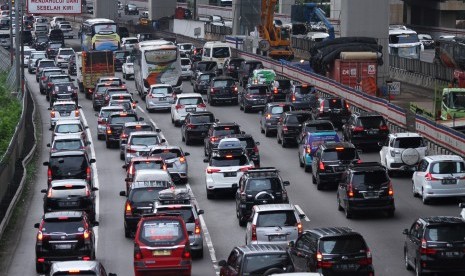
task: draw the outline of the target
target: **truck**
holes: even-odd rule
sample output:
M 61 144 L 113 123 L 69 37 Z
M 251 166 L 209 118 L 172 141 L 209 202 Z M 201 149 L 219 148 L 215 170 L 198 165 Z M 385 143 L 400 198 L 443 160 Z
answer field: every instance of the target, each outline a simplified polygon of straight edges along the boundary
M 314 28 L 319 25 L 320 21 L 324 26 L 328 35 L 328 39 L 335 39 L 335 34 L 334 27 L 329 21 L 326 17 L 325 12 L 315 3 L 305 3 L 298 5 L 291 5 L 291 19 L 293 34 L 296 35 L 301 34 L 305 34 L 312 31 L 318 31 Z M 301 25 L 298 27 L 295 25 Z M 300 26 L 303 25 L 303 27 Z
M 84 51 L 82 52 L 76 52 L 76 57 L 77 79 L 80 92 L 85 93 L 86 98 L 90 99 L 96 84 L 99 78 L 104 77 L 111 77 L 115 75 L 113 52 L 111 51 Z

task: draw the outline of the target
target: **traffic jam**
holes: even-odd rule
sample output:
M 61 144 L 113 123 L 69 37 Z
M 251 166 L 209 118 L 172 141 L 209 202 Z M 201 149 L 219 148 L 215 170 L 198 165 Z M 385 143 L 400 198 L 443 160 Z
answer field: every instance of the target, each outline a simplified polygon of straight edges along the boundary
M 26 49 L 29 86 L 39 87 L 34 98 L 46 102 L 49 118 L 42 118 L 44 124 L 49 122 L 51 140 L 46 142 L 49 152 L 42 165 L 47 172 L 47 185 L 43 190 L 43 216 L 36 222 L 35 263 L 37 273 L 49 275 L 117 275 L 105 271 L 96 250 L 97 238 L 96 229 L 103 226 L 100 196 L 105 179 L 98 179 L 95 145 L 102 143 L 106 149 L 119 155 L 118 172 L 123 168 L 125 177 L 112 187 L 116 192 L 104 196 L 125 200 L 121 209 L 124 232 L 113 231 L 112 235 L 124 235 L 133 245 L 129 250 L 135 275 L 192 275 L 197 260 L 211 257 L 211 241 L 204 226 L 216 223 L 206 220 L 208 213 L 199 207 L 199 196 L 226 206 L 243 231 L 243 238 L 220 260 L 214 260 L 214 269 L 221 275 L 376 275 L 372 247 L 361 232 L 346 226 L 311 227 L 311 217 L 293 202 L 295 184 L 282 175 L 288 168 L 275 166 L 260 153 L 276 149 L 261 146 L 259 140 L 275 140 L 275 147 L 283 147 L 293 159 L 307 176 L 303 181 L 312 193 L 333 193 L 334 216 L 344 216 L 348 221 L 363 220 L 368 213 L 389 220 L 397 219 L 395 178 L 411 178 L 411 195 L 416 204 L 430 205 L 443 198 L 465 198 L 465 160 L 458 155 L 436 155 L 429 150 L 427 140 L 417 133 L 392 133 L 387 119 L 375 112 L 355 112 L 344 98 L 323 96 L 314 86 L 281 77 L 259 61 L 233 57 L 230 45 L 215 40 L 197 48 L 194 44 L 154 38 L 144 33 L 123 38 L 121 49 L 76 51 L 65 46 L 64 38 L 54 40 L 47 38 L 46 47 Z M 406 269 L 420 275 L 431 273 L 465 273 L 465 228 L 464 211 L 457 210 L 457 216 L 420 216 L 404 228 L 404 244 L 393 244 L 402 254 Z M 221 121 L 213 111 L 236 106 L 236 114 L 254 113 L 257 117 L 255 125 L 263 136 L 254 136 L 233 118 Z M 191 181 L 188 163 L 203 164 L 203 182 Z M 157 127 L 164 112 L 170 116 L 170 130 Z M 52 21 L 55 30 L 68 25 L 64 17 L 56 16 Z M 183 144 L 170 144 L 166 133 L 175 131 Z M 377 162 L 363 160 L 364 152 L 380 152 Z M 82 29 L 100 24 L 100 19 L 91 19 L 82 24 Z M 200 157 L 184 150 L 201 147 L 204 155 Z M 194 185 L 201 188 L 202 195 L 192 193 Z M 92 109 L 84 114 L 83 105 L 89 103 Z M 96 128 L 88 127 L 91 120 L 96 122 Z M 38 17 L 27 19 L 43 23 Z M 99 164 L 114 161 L 100 159 Z M 319 216 L 312 209 L 311 216 Z

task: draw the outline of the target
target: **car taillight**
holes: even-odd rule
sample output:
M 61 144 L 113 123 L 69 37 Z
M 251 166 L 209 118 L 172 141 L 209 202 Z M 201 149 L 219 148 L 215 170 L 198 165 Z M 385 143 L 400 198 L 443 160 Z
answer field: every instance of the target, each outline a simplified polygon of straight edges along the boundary
M 324 112 L 324 102 L 323 100 L 320 104 L 320 111 L 319 109 L 320 113 L 322 113 Z
M 129 168 L 128 173 L 130 176 L 134 175 L 134 166 L 132 163 Z
M 393 196 L 394 194 L 392 182 L 389 182 L 388 189 L 388 194 L 389 196 Z
M 41 78 L 42 81 L 46 80 L 46 77 L 44 76 L 42 77 Z
M 236 87 L 235 86 L 233 90 L 236 94 L 238 92 L 238 88 Z
M 200 235 L 201 231 L 200 221 L 199 219 L 195 219 L 195 229 L 194 233 L 197 235 Z
M 211 143 L 212 142 L 215 142 L 219 139 L 217 137 L 213 136 L 211 137 L 210 138 Z
M 142 252 L 141 251 L 139 245 L 135 243 L 134 246 L 134 259 L 139 260 L 143 258 Z
M 364 131 L 364 127 L 361 126 L 357 126 L 352 128 L 353 132 L 360 132 Z
M 321 252 L 317 252 L 316 256 L 317 260 L 317 268 L 331 268 L 332 266 L 332 262 L 330 261 L 324 261 L 323 258 L 323 254 L 322 256 Z
M 353 186 L 351 182 L 348 186 L 348 188 L 347 193 L 348 197 L 354 197 Z
M 50 188 L 48 191 L 47 196 L 49 198 L 53 197 L 52 196 L 52 190 L 54 190 Z
M 210 92 L 211 94 L 215 94 L 215 90 L 212 88 L 211 87 Z
M 319 163 L 319 170 L 324 171 L 325 169 L 324 163 L 321 161 Z
M 294 103 L 296 101 L 296 97 L 293 95 L 291 99 Z
M 91 194 L 90 190 L 86 187 L 85 191 L 86 189 L 86 196 L 89 197 L 91 196 Z
M 311 154 L 311 146 L 306 146 L 305 148 L 305 152 L 308 154 Z
M 137 103 L 132 103 L 132 108 L 135 109 L 137 105 L 135 104 Z
M 386 131 L 388 130 L 388 126 L 387 125 L 383 125 L 379 127 L 379 130 Z
M 188 124 L 186 125 L 187 129 L 195 129 L 196 127 L 197 126 L 192 124 Z
M 241 192 L 240 195 L 240 199 L 243 201 L 247 200 L 246 199 L 246 193 L 245 192 Z
M 253 97 L 252 95 L 248 94 L 245 96 L 245 98 L 250 99 L 254 98 Z
M 89 165 L 86 169 L 86 180 L 89 181 L 91 180 L 91 169 Z
M 252 224 L 251 231 L 251 239 L 252 241 L 256 241 L 257 240 L 256 225 L 254 224 Z
M 179 159 L 180 163 L 185 163 L 186 161 L 185 157 L 180 157 Z
M 51 111 L 50 116 L 51 114 L 51 118 L 55 118 L 55 111 Z
M 49 82 L 47 83 L 47 87 L 51 88 L 50 87 L 53 85 L 51 84 L 53 83 Z
M 45 261 L 45 259 L 43 258 L 37 258 L 37 262 L 42 263 L 46 262 Z
M 185 106 L 183 105 L 178 104 L 175 106 L 175 110 L 176 108 L 177 110 L 182 108 Z
M 41 231 L 39 231 L 37 235 L 37 239 L 38 241 L 42 241 L 43 239 L 43 235 Z
M 420 254 L 425 255 L 431 255 L 436 254 L 437 250 L 433 248 L 428 248 L 427 245 L 427 241 L 424 239 L 422 239 L 421 242 Z
M 186 259 L 190 259 L 191 257 L 190 249 L 190 245 L 189 241 L 188 241 L 185 246 L 184 249 L 182 256 L 182 258 Z
M 89 240 L 90 238 L 90 232 L 89 234 L 88 230 L 85 230 L 83 234 L 83 236 L 85 240 Z
M 120 136 L 120 139 L 125 138 L 129 137 L 128 136 L 126 133 L 122 133 Z
M 211 174 L 216 173 L 221 171 L 222 170 L 218 169 L 207 168 L 206 172 L 208 173 L 206 174 Z
M 206 108 L 206 105 L 203 103 L 201 103 L 196 106 L 199 108 Z
M 371 265 L 372 263 L 372 255 L 370 250 L 368 248 L 366 252 L 366 257 L 359 260 L 358 262 L 359 264 L 364 266 Z
M 283 132 L 288 132 L 288 127 L 287 126 L 283 126 L 282 128 Z
M 256 144 L 253 149 L 254 153 L 258 153 L 259 151 L 258 147 Z
M 150 93 L 148 93 L 146 96 L 146 98 L 150 99 L 154 96 Z
M 298 230 L 298 234 L 301 235 L 303 233 L 303 229 L 302 222 L 301 224 L 300 222 L 296 224 L 297 230 Z
M 278 94 L 278 89 L 276 88 L 274 88 L 273 92 L 274 94 Z
M 271 114 L 267 114 L 265 117 L 267 120 L 270 119 L 271 119 Z
M 48 168 L 47 174 L 48 178 L 49 183 L 51 180 L 52 182 L 52 172 L 51 168 Z
M 138 152 L 134 149 L 132 149 L 130 145 L 127 145 L 126 148 L 126 152 L 129 153 L 135 153 Z
M 249 171 L 247 170 L 254 168 L 250 166 L 246 167 L 243 167 L 239 169 L 240 172 L 244 172 Z
M 431 173 L 429 171 L 425 176 L 425 180 L 430 181 L 438 180 L 437 178 L 433 177 Z
M 125 210 L 125 214 L 130 216 L 131 214 L 132 216 L 132 208 L 129 202 L 126 202 Z
M 108 134 L 112 134 L 112 131 L 109 125 L 108 127 L 107 125 L 106 130 L 107 135 Z
M 80 116 L 80 111 L 79 110 L 75 110 L 75 115 L 76 117 Z
M 282 194 L 282 200 L 285 202 L 289 201 L 288 200 L 288 195 L 287 191 L 283 191 Z

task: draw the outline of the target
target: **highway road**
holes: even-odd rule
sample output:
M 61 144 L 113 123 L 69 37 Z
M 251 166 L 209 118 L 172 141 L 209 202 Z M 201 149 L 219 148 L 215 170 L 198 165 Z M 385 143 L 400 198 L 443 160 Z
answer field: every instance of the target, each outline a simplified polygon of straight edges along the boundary
M 346 219 L 342 213 L 337 211 L 335 191 L 318 191 L 311 181 L 311 175 L 299 167 L 296 148 L 283 148 L 276 142 L 276 138 L 266 137 L 260 133 L 258 113 L 245 114 L 236 106 L 207 106 L 221 122 L 236 121 L 244 131 L 253 135 L 255 139 L 261 143 L 259 147 L 263 166 L 274 166 L 281 170 L 282 178 L 291 182 L 288 191 L 291 202 L 299 206 L 308 217 L 308 221 L 304 221 L 304 228 L 327 226 L 348 226 L 364 235 L 373 254 L 373 262 L 377 275 L 413 275 L 403 267 L 403 239 L 402 230 L 409 227 L 417 216 L 440 215 L 458 215 L 459 211 L 456 200 L 443 200 L 427 206 L 423 205 L 419 199 L 413 197 L 411 191 L 411 181 L 409 175 L 392 178 L 397 209 L 394 218 L 388 218 L 380 214 L 366 214 L 358 216 L 351 220 Z M 98 182 L 98 219 L 100 223 L 98 229 L 97 257 L 109 271 L 122 275 L 133 275 L 132 268 L 133 253 L 132 240 L 124 238 L 123 225 L 123 209 L 124 199 L 117 194 L 124 188 L 124 173 L 117 149 L 106 149 L 104 141 L 96 141 L 96 118 L 90 102 L 80 94 L 80 103 L 91 133 L 96 162 L 96 175 Z M 194 260 L 192 275 L 215 275 L 217 261 L 227 258 L 230 251 L 234 246 L 244 244 L 245 229 L 239 226 L 235 214 L 235 204 L 232 196 L 213 200 L 206 200 L 204 171 L 206 166 L 203 162 L 203 145 L 185 146 L 181 141 L 180 128 L 172 126 L 169 113 L 145 113 L 143 100 L 136 96 L 139 101 L 138 112 L 147 120 L 152 120 L 159 127 L 170 144 L 183 146 L 184 151 L 192 153 L 187 159 L 189 166 L 189 185 L 195 196 L 201 209 L 206 210 L 203 218 L 210 237 L 206 239 L 203 260 Z M 46 169 L 40 164 L 47 159 L 48 149 L 45 145 L 50 141 L 48 104 L 44 96 L 40 95 L 34 78 L 26 72 L 26 76 L 33 93 L 42 121 L 41 127 L 43 135 L 38 148 L 41 152 L 38 172 L 35 178 L 34 193 L 24 224 L 17 246 L 11 249 L 12 258 L 5 275 L 35 275 L 34 261 L 35 256 L 34 249 L 36 230 L 33 225 L 42 215 L 42 195 L 39 191 L 46 187 Z M 363 161 L 379 161 L 379 152 L 364 152 L 361 157 Z M 186 81 L 183 85 L 183 92 L 192 92 L 192 86 Z M 128 88 L 136 93 L 133 81 L 127 81 Z M 207 242 L 212 244 L 209 249 Z

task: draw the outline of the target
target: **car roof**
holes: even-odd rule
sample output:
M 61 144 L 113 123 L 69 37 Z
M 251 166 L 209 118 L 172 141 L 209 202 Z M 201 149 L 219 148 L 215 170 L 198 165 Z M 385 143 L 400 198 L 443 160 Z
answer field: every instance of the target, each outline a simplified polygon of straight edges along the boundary
M 122 112 L 114 112 L 110 113 L 109 117 L 121 117 L 122 114 L 127 114 L 125 115 L 123 116 L 132 116 L 130 117 L 136 116 L 137 118 L 137 114 L 133 112 L 130 112 L 124 111 Z
M 171 180 L 170 176 L 168 172 L 164 170 L 143 169 L 136 171 L 136 175 L 134 177 L 134 182 L 136 182 L 136 178 L 153 176 L 154 177 L 158 177 L 161 178 L 157 180 Z
M 124 109 L 125 108 L 118 106 L 106 106 L 102 107 L 100 111 L 107 111 L 107 110 L 111 111 L 115 110 L 113 111 L 120 111 L 118 110 L 123 111 Z
M 236 248 L 241 251 L 245 254 L 249 255 L 254 254 L 261 255 L 265 253 L 270 253 L 274 254 L 279 253 L 285 253 L 286 249 L 283 247 L 279 245 L 269 244 L 253 244 L 249 245 L 237 246 Z
M 350 148 L 354 148 L 355 150 L 355 146 L 352 143 L 348 142 L 332 142 L 328 143 L 325 143 L 320 146 L 324 149 L 334 149 L 339 147 Z
M 56 125 L 69 124 L 81 124 L 81 121 L 78 119 L 69 119 L 65 120 L 58 120 L 56 123 Z
M 214 78 L 213 77 L 212 81 L 219 80 L 233 80 L 234 82 L 234 78 L 233 78 L 229 76 L 219 76 Z
M 152 84 L 151 86 L 150 84 L 150 89 L 158 87 L 172 87 L 172 85 L 168 84 Z
M 82 179 L 62 179 L 58 180 L 52 180 L 50 185 L 53 187 L 57 187 L 64 186 L 70 184 L 82 184 L 86 186 L 88 184 L 86 180 Z
M 49 212 L 44 214 L 44 219 L 51 219 L 55 218 L 64 217 L 79 218 L 83 216 L 83 211 L 57 211 L 53 212 Z
M 465 224 L 465 220 L 461 217 L 449 216 L 432 216 L 428 217 L 421 217 L 419 218 L 429 224 L 446 224 L 444 223 L 453 224 L 451 223 L 458 224 Z
M 284 113 L 287 115 L 293 115 L 306 114 L 313 115 L 313 113 L 311 111 L 307 110 L 295 110 L 291 111 L 288 111 Z
M 366 172 L 374 170 L 385 170 L 385 168 L 381 163 L 377 162 L 360 162 L 362 163 L 352 164 L 348 167 L 349 170 L 353 170 L 357 172 Z
M 76 156 L 87 155 L 86 152 L 78 150 L 66 150 L 64 151 L 60 151 L 52 152 L 50 153 L 50 157 L 57 157 L 72 156 Z
M 216 128 L 217 127 L 221 127 L 236 126 L 240 126 L 237 123 L 233 122 L 215 122 L 212 126 Z
M 65 100 L 57 100 L 59 101 L 55 101 L 53 104 L 53 106 L 58 105 L 67 105 L 72 104 L 77 106 L 76 102 L 75 101 Z
M 245 60 L 244 62 L 248 64 L 255 63 L 263 63 L 261 61 L 255 60 Z
M 281 210 L 285 211 L 289 211 L 290 210 L 295 211 L 294 206 L 291 204 L 264 204 L 260 205 L 256 205 L 254 206 L 255 210 L 255 212 L 277 211 L 281 211 Z
M 390 134 L 388 135 L 396 138 L 415 137 L 423 137 L 420 134 L 411 132 L 407 132 L 403 133 L 398 133 Z
M 67 261 L 53 262 L 51 266 L 51 272 L 67 272 L 71 270 L 93 271 L 98 271 L 100 263 L 97 261 L 88 260 L 90 261 Z
M 461 161 L 465 160 L 460 156 L 456 155 L 428 155 L 430 156 L 425 156 L 424 158 L 430 161 Z
M 147 161 L 159 161 L 163 162 L 163 159 L 161 157 L 153 156 L 139 156 L 131 158 L 131 163 Z
M 364 117 L 377 116 L 381 116 L 382 118 L 382 115 L 376 112 L 370 112 L 362 111 L 364 112 L 360 112 L 356 114 L 359 117 Z
M 361 236 L 360 234 L 352 230 L 351 228 L 347 227 L 323 227 L 319 228 L 316 228 L 304 231 L 307 232 L 311 232 L 319 236 L 320 237 L 339 236 L 350 235 L 357 234 Z
M 74 133 L 69 133 L 71 134 L 66 134 L 60 135 L 55 137 L 53 142 L 55 142 L 59 140 L 63 140 L 78 139 L 82 140 L 82 136 L 80 134 Z
M 147 123 L 149 122 L 143 121 L 139 121 L 135 122 L 126 122 L 124 125 L 124 127 L 129 127 L 141 125 L 145 125 L 152 126 L 152 124 Z
M 323 120 L 317 119 L 319 120 L 309 120 L 305 122 L 305 125 L 313 125 L 326 124 L 330 123 L 331 124 L 333 123 L 329 120 Z
M 131 132 L 130 137 L 137 136 L 159 136 L 161 135 L 157 132 L 153 131 L 138 131 L 134 132 Z
M 177 95 L 177 97 L 178 99 L 183 98 L 198 97 L 202 98 L 202 95 L 198 93 L 184 93 Z

